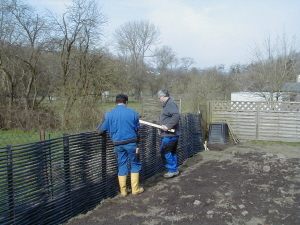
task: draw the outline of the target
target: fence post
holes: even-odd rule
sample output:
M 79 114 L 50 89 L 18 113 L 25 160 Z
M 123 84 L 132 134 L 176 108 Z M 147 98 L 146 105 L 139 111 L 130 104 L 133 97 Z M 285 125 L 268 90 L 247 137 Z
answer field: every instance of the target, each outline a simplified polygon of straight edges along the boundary
M 38 215 L 40 219 L 39 218 L 39 223 L 44 224 L 45 224 L 45 219 L 47 219 L 48 215 L 47 206 L 48 208 L 48 200 L 50 199 L 49 182 L 49 177 L 47 163 L 47 152 L 45 142 L 35 142 L 34 147 L 39 151 L 36 151 L 36 157 L 38 160 L 38 169 L 37 173 L 39 178 L 39 183 L 37 187 L 37 191 L 38 189 L 40 193 L 40 201 L 41 203 L 39 207 L 39 211 Z
M 186 134 L 187 129 L 183 125 L 186 121 L 185 115 L 182 115 L 180 118 L 180 122 L 181 136 L 179 137 L 178 144 L 179 149 L 177 151 L 178 160 L 178 164 L 180 164 L 181 160 L 181 159 L 185 157 L 186 150 L 188 146 L 183 144 L 185 140 L 187 140 L 186 136 L 187 132 Z
M 89 143 L 87 139 L 87 133 L 82 133 L 81 136 L 81 147 L 83 151 L 83 153 L 81 157 L 80 158 L 80 164 L 82 181 L 84 185 L 85 188 L 84 193 L 84 197 L 82 201 L 82 207 L 88 209 L 89 207 L 89 203 L 90 199 L 92 196 L 90 193 L 90 181 L 88 177 L 88 155 L 90 151 L 90 149 L 88 146 Z
M 7 147 L 7 170 L 8 192 L 8 196 L 9 216 L 11 223 L 13 223 L 14 219 L 14 210 L 15 206 L 14 195 L 14 185 L 13 176 L 13 172 L 12 147 L 13 146 L 9 145 Z
M 256 105 L 256 122 L 255 120 L 256 124 L 256 140 L 259 140 L 259 128 L 260 130 L 259 125 L 259 117 L 260 111 L 259 113 L 261 106 L 260 108 L 261 104 L 262 103 L 257 102 Z
M 45 131 L 40 131 L 40 139 L 41 141 L 45 140 Z
M 107 135 L 105 131 L 101 137 L 102 141 L 101 142 L 101 172 L 103 183 L 107 184 L 105 185 L 106 187 L 108 186 L 107 183 L 107 162 L 106 147 Z M 108 195 L 109 190 L 107 190 L 106 188 L 104 195 L 105 199 Z
M 67 205 L 70 205 L 71 203 L 70 201 L 71 189 L 70 164 L 69 144 L 69 137 L 64 132 L 63 137 L 63 145 L 64 153 L 63 151 L 64 175 L 64 181 L 65 185 L 66 201 Z M 69 212 L 70 212 L 69 208 L 64 211 Z
M 212 109 L 211 105 L 212 107 L 212 103 L 211 101 L 207 101 L 207 116 L 206 114 L 207 120 L 205 129 L 207 130 L 209 127 L 209 125 L 212 121 Z

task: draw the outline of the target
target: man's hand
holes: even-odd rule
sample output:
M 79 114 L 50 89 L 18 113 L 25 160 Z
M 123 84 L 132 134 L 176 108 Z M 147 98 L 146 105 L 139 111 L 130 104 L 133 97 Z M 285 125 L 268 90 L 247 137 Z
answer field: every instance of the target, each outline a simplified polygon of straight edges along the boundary
M 96 130 L 96 133 L 101 136 L 106 132 L 99 127 L 101 126 L 98 126 Z
M 167 131 L 169 130 L 167 126 L 163 125 L 161 127 L 162 130 Z

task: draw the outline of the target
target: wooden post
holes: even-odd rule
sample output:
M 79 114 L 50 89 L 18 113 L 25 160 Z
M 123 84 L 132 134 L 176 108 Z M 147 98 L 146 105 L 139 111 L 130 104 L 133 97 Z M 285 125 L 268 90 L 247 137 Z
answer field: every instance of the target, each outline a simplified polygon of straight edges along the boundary
M 45 140 L 45 131 L 40 131 L 40 139 L 41 141 Z
M 256 140 L 259 140 L 259 128 L 260 130 L 259 125 L 259 114 L 260 108 L 259 110 L 261 103 L 258 103 L 257 101 L 256 106 L 256 122 L 255 120 L 256 124 Z

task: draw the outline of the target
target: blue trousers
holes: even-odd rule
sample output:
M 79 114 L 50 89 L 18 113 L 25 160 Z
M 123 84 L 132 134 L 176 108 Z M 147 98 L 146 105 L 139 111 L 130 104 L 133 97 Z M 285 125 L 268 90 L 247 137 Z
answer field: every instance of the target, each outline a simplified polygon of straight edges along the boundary
M 179 137 L 163 137 L 162 140 L 160 148 L 160 151 L 164 165 L 168 170 L 168 172 L 178 172 L 178 168 L 177 155 L 176 153 L 178 141 Z
M 129 172 L 132 173 L 139 173 L 141 170 L 141 162 L 138 162 L 134 161 L 135 157 L 135 149 L 137 148 L 137 144 L 135 143 L 127 143 L 129 144 L 115 146 L 114 148 L 114 152 L 117 154 L 118 170 L 118 176 L 130 175 L 129 174 Z M 128 165 L 128 159 L 130 163 L 130 169 L 129 171 Z

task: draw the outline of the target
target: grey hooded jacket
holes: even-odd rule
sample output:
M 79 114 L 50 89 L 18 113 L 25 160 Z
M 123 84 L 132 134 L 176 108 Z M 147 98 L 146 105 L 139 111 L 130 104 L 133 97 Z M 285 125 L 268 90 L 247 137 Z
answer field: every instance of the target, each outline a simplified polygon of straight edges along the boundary
M 165 131 L 161 130 L 161 136 L 164 137 L 169 137 L 180 136 L 181 134 L 180 126 L 179 125 L 180 115 L 178 107 L 176 103 L 170 98 L 169 97 L 167 101 L 163 103 L 163 109 L 160 116 L 160 124 L 168 127 L 168 129 L 175 129 L 175 130 L 174 134 L 173 132 Z

